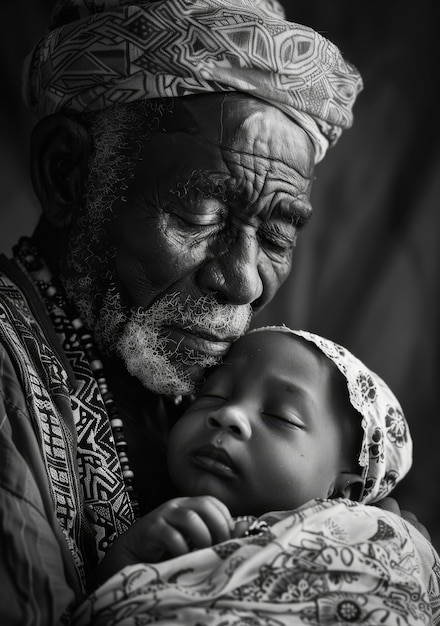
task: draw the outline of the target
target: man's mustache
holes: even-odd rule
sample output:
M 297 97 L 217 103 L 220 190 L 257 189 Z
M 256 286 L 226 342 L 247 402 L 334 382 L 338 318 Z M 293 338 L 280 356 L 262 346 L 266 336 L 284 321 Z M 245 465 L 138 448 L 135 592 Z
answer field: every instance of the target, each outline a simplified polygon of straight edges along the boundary
M 247 305 L 239 305 L 223 304 L 210 294 L 196 298 L 186 296 L 182 297 L 182 293 L 171 293 L 157 298 L 150 306 L 133 309 L 125 317 L 123 323 L 123 331 L 116 344 L 116 352 L 123 359 L 130 374 L 137 377 L 146 388 L 156 393 L 171 395 L 187 395 L 193 392 L 202 372 L 207 368 L 218 364 L 231 343 L 246 331 L 251 321 L 252 309 Z
M 251 322 L 253 312 L 251 305 L 234 305 L 226 303 L 219 303 L 213 294 L 206 294 L 198 298 L 187 296 L 183 298 L 181 293 L 177 292 L 160 297 L 148 310 L 153 313 L 152 320 L 156 326 L 160 326 L 172 323 L 197 334 L 198 331 L 214 335 L 221 339 L 238 338 L 247 330 Z M 155 310 L 158 314 L 154 315 Z

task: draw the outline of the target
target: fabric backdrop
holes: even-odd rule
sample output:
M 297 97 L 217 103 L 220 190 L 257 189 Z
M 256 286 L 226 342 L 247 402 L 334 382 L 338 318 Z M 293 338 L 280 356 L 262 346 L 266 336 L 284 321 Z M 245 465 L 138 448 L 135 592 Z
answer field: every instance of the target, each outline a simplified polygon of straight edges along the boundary
M 257 317 L 254 325 L 281 323 L 315 332 L 342 343 L 385 379 L 401 401 L 413 433 L 415 449 L 413 469 L 395 493 L 402 507 L 413 511 L 429 530 L 436 548 L 440 551 L 440 417 L 437 386 L 440 370 L 439 356 L 440 250 L 440 141 L 436 81 L 438 75 L 434 7 L 432 0 L 420 0 L 414 4 L 392 0 L 372 2 L 345 0 L 284 0 L 288 19 L 309 25 L 334 41 L 363 74 L 365 86 L 354 108 L 355 122 L 316 169 L 317 184 L 312 194 L 315 215 L 298 240 L 293 272 L 271 305 Z M 40 213 L 28 177 L 28 139 L 33 122 L 21 102 L 20 68 L 24 57 L 37 37 L 43 34 L 52 4 L 51 0 L 7 0 L 2 3 L 0 72 L 2 80 L 0 166 L 0 249 L 7 252 L 20 234 L 30 234 Z

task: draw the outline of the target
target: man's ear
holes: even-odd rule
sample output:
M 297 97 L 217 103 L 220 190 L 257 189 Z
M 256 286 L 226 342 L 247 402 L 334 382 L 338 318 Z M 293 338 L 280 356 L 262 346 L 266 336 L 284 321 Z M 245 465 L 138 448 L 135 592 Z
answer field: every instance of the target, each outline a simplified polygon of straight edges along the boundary
M 341 497 L 350 499 L 356 501 L 358 501 L 361 494 L 363 483 L 362 477 L 358 474 L 349 472 L 341 472 L 337 477 L 330 494 L 329 497 Z
M 80 206 L 84 192 L 88 169 L 88 160 L 93 144 L 90 134 L 82 124 L 75 118 L 64 114 L 55 114 L 42 119 L 33 130 L 31 142 L 31 176 L 34 189 L 39 199 L 45 216 L 52 225 L 58 228 L 63 228 L 70 224 L 74 211 Z

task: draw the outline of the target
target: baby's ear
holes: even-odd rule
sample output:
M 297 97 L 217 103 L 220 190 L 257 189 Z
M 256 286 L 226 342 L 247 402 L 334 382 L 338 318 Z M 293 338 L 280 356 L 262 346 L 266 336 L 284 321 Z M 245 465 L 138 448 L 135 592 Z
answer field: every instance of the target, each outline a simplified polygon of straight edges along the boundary
M 341 497 L 350 499 L 356 501 L 358 501 L 360 497 L 363 485 L 363 481 L 361 475 L 350 472 L 341 472 L 337 477 L 329 497 Z

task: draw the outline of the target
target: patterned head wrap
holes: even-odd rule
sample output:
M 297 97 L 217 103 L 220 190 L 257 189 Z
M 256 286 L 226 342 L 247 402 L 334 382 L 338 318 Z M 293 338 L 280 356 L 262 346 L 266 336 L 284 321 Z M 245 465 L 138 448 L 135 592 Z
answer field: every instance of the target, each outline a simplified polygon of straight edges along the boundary
M 363 436 L 358 462 L 362 470 L 363 488 L 359 501 L 366 503 L 377 501 L 388 495 L 394 487 L 408 472 L 412 463 L 412 441 L 407 423 L 399 402 L 384 381 L 344 347 L 320 336 L 306 331 L 295 331 L 283 326 L 270 326 L 250 330 L 251 333 L 272 330 L 294 334 L 313 344 L 328 358 L 334 363 L 346 380 L 350 403 L 362 417 L 361 422 Z
M 103 109 L 115 104 L 160 97 L 176 97 L 204 93 L 238 91 L 261 99 L 282 110 L 308 133 L 314 145 L 316 163 L 322 159 L 328 147 L 336 142 L 343 129 L 352 125 L 352 106 L 362 86 L 362 80 L 356 69 L 343 59 L 337 47 L 312 29 L 283 19 L 283 10 L 276 0 L 69 0 L 57 0 L 50 28 L 28 57 L 25 68 L 25 97 L 39 118 L 62 111 L 78 112 Z

